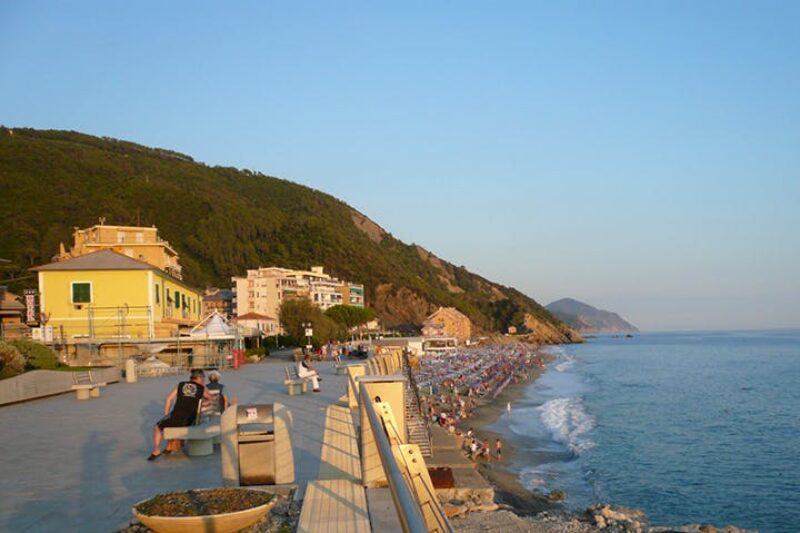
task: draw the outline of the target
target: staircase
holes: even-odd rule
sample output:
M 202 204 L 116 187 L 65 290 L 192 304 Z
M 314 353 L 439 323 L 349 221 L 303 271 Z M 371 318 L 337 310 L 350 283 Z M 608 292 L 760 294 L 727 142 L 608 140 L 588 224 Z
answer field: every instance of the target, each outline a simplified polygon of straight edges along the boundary
M 405 420 L 408 431 L 408 442 L 419 446 L 421 453 L 424 457 L 431 457 L 432 453 L 432 446 L 429 426 L 430 422 L 427 416 L 422 413 L 418 390 L 415 377 L 408 362 L 408 357 L 405 352 L 403 355 L 403 373 L 407 377 L 405 395 Z

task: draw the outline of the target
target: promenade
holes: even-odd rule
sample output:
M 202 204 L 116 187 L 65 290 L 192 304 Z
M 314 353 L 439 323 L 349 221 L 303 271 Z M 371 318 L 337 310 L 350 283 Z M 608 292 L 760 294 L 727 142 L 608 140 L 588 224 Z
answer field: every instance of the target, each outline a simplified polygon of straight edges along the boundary
M 104 388 L 100 399 L 79 402 L 72 393 L 0 408 L 0 455 L 3 467 L 0 476 L 0 531 L 75 531 L 108 533 L 126 525 L 132 519 L 131 508 L 134 503 L 160 492 L 221 485 L 219 452 L 203 457 L 165 456 L 154 462 L 145 461 L 151 446 L 151 427 L 162 416 L 164 397 L 180 379 L 188 379 L 188 372 L 184 375 L 140 380 L 135 384 L 119 383 Z M 326 411 L 345 391 L 346 376 L 335 376 L 332 362 L 314 363 L 323 376 L 322 393 L 288 396 L 284 382 L 284 366 L 291 364 L 288 359 L 279 359 L 225 372 L 222 379 L 227 394 L 241 403 L 284 403 L 292 412 L 294 420 L 293 442 L 297 483 L 302 490 L 308 481 L 319 476 Z

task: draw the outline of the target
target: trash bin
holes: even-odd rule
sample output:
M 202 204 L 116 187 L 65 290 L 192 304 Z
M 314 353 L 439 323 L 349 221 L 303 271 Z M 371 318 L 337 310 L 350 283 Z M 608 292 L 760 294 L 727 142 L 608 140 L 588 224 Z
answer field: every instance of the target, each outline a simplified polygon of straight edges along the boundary
M 290 431 L 291 423 L 291 413 L 281 404 L 244 405 L 236 406 L 224 412 L 221 418 L 221 460 L 223 484 L 227 486 L 244 486 L 286 484 L 294 482 L 294 465 Z

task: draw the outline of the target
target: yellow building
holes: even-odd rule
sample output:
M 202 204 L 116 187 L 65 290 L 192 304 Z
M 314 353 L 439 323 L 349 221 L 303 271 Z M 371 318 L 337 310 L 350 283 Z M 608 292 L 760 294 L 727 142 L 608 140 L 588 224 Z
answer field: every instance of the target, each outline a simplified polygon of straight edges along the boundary
M 131 258 L 148 263 L 170 274 L 173 278 L 182 279 L 182 273 L 177 252 L 172 248 L 168 242 L 160 238 L 156 227 L 118 226 L 101 224 L 85 229 L 75 229 L 73 236 L 74 241 L 71 250 L 67 253 L 62 245 L 57 260 L 62 261 L 88 254 L 101 250 L 112 250 Z
M 200 319 L 202 311 L 202 293 L 157 267 L 109 249 L 105 249 L 33 268 L 39 275 L 40 309 L 45 325 L 53 327 L 54 338 L 63 338 L 68 342 L 78 342 L 82 339 L 148 339 L 177 336 L 179 326 L 195 325 Z
M 454 337 L 461 343 L 465 342 L 471 338 L 471 321 L 467 316 L 452 307 L 441 307 L 428 317 L 423 324 L 422 333 L 424 337 Z

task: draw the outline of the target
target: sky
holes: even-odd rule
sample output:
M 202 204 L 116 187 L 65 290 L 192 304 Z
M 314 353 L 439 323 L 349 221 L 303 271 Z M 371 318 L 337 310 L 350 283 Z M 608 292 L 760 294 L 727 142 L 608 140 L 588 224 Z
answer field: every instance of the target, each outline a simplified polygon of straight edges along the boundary
M 800 6 L 799 2 L 673 1 L 649 2 L 153 2 L 49 2 L 0 0 L 0 125 L 73 130 L 177 150 L 209 164 L 249 168 L 325 191 L 349 203 L 403 241 L 418 243 L 443 258 L 503 284 L 515 286 L 544 304 L 566 296 L 618 312 L 644 330 L 733 329 L 800 327 Z

